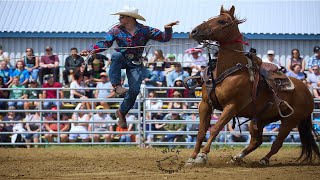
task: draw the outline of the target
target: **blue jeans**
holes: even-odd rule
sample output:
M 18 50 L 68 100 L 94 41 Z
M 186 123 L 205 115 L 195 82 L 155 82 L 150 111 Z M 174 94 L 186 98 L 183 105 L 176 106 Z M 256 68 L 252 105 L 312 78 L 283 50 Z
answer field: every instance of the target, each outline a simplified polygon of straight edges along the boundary
M 30 74 L 32 78 L 33 79 L 37 81 L 38 79 L 39 69 L 33 69 L 30 73 Z
M 119 141 L 122 142 L 131 142 L 131 134 L 125 134 L 121 135 L 121 136 Z
M 16 102 L 8 102 L 8 106 L 13 106 L 17 108 L 15 109 L 23 109 L 24 105 L 24 102 L 20 102 L 14 101 Z
M 126 59 L 120 52 L 117 52 L 112 55 L 111 60 L 112 61 L 110 67 L 109 71 L 109 75 L 110 81 L 112 85 L 120 85 L 121 81 L 121 69 L 126 69 L 126 73 L 128 80 L 129 87 L 129 91 L 126 94 L 123 101 L 120 106 L 120 111 L 123 115 L 127 114 L 130 109 L 134 106 L 136 99 L 136 98 L 140 92 L 140 87 L 143 79 L 145 78 L 146 74 L 146 68 L 143 67 L 143 64 L 137 65 L 133 64 L 131 60 Z

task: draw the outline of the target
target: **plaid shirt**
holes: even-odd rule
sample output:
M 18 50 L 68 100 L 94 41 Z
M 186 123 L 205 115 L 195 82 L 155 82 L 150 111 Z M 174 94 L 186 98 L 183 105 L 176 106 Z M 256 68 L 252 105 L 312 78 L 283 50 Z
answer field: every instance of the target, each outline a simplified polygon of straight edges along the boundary
M 139 23 L 137 23 L 137 30 L 133 36 L 122 26 L 121 25 L 117 25 L 110 30 L 106 35 L 106 39 L 98 42 L 94 45 L 93 45 L 89 48 L 89 52 L 95 49 L 95 52 L 101 52 L 107 49 L 99 49 L 102 48 L 107 48 L 112 46 L 114 40 L 115 41 L 116 41 L 119 47 L 130 47 L 141 46 L 145 46 L 150 39 L 161 42 L 165 42 L 169 41 L 172 37 L 172 28 L 167 28 L 166 27 L 165 32 L 162 32 L 158 29 L 146 26 Z M 136 56 L 141 56 L 144 50 L 144 47 L 140 47 L 142 48 L 127 48 L 129 49 L 121 48 L 114 49 L 118 52 L 120 52 L 125 56 L 128 54 L 132 54 Z
M 310 57 L 308 63 L 308 68 L 312 68 L 314 66 L 318 65 L 320 68 L 320 58 L 316 57 L 316 55 L 314 55 Z

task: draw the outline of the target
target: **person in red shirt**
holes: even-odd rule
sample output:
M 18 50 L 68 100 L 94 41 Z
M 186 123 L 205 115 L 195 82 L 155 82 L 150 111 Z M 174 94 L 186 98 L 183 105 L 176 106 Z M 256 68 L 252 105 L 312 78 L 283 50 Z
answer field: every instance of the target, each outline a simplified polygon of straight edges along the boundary
M 63 86 L 59 83 L 54 81 L 53 76 L 51 75 L 49 75 L 44 79 L 48 82 L 42 85 L 43 88 L 60 88 Z M 57 90 L 43 90 L 43 94 L 42 95 L 43 99 L 57 99 Z M 51 101 L 53 102 L 47 101 L 46 101 L 43 103 L 44 109 L 50 109 L 52 105 L 56 106 L 57 108 L 58 104 L 58 101 L 56 100 Z M 62 98 L 64 97 L 63 92 L 64 91 L 59 90 L 60 98 Z M 63 103 L 60 103 L 60 108 L 62 104 Z
M 54 80 L 55 82 L 59 82 L 59 60 L 58 56 L 53 54 L 52 51 L 53 50 L 52 47 L 48 46 L 45 49 L 46 53 L 47 54 L 41 57 L 40 66 L 41 67 L 39 73 L 39 79 L 41 86 L 43 83 L 43 78 L 45 74 L 53 74 Z

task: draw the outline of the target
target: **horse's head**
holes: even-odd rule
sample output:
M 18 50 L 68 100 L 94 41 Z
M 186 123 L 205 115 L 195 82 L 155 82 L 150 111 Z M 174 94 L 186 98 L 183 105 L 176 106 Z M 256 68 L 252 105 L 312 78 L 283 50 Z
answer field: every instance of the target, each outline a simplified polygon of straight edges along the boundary
M 216 17 L 211 18 L 203 23 L 194 28 L 190 34 L 190 38 L 192 38 L 199 42 L 201 42 L 205 40 L 211 40 L 220 42 L 226 42 L 231 40 L 239 36 L 240 33 L 238 28 L 238 24 L 239 24 L 245 21 L 246 20 L 239 20 L 234 16 L 235 8 L 233 5 L 230 10 L 225 10 L 222 5 L 220 15 Z

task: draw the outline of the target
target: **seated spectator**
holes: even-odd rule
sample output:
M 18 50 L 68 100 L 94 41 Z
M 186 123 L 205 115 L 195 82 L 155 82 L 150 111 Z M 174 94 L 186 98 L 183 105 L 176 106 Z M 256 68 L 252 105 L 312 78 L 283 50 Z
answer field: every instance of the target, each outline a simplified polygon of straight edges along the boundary
M 319 46 L 315 46 L 313 49 L 314 55 L 310 57 L 310 59 L 308 61 L 308 69 L 310 73 L 311 73 L 315 72 L 311 69 L 315 66 L 320 66 L 320 48 Z
M 162 100 L 157 100 L 147 99 L 145 103 L 146 103 L 145 109 L 155 110 L 161 110 L 163 105 L 163 104 Z M 158 120 L 163 119 L 164 115 L 160 112 L 156 113 L 147 112 L 146 117 L 146 119 L 151 120 Z M 147 123 L 146 126 L 146 130 L 149 131 L 154 131 L 158 129 L 161 129 L 163 126 L 159 124 L 150 123 Z M 154 141 L 153 140 L 153 134 L 146 133 L 146 139 L 147 139 L 146 143 Z M 157 94 L 153 91 L 150 91 L 148 95 L 148 98 L 157 98 Z
M 294 65 L 298 64 L 298 66 L 299 64 L 301 68 L 300 71 L 302 73 L 304 73 L 305 67 L 305 61 L 301 56 L 300 58 L 300 53 L 298 49 L 293 49 L 291 52 L 291 57 L 288 62 L 287 64 L 287 68 L 288 70 L 293 72 L 294 70 Z
M 82 140 L 82 142 L 88 142 L 89 140 L 89 134 L 84 134 L 88 132 L 88 128 L 90 119 L 90 115 L 84 112 L 74 112 L 72 116 L 72 121 L 76 121 L 79 123 L 72 123 L 71 126 L 69 137 L 70 142 L 75 142 L 79 136 Z M 81 103 L 79 103 L 76 108 L 75 110 L 77 111 L 80 110 L 85 110 L 86 108 L 86 106 Z
M 88 72 L 89 76 L 90 74 L 90 80 L 89 87 L 96 87 L 97 83 L 102 81 L 100 75 L 102 72 L 106 72 L 101 68 L 100 61 L 96 59 L 92 62 L 93 68 L 89 71 Z
M 116 132 L 129 132 L 134 130 L 133 123 L 129 123 L 136 120 L 136 117 L 134 115 L 126 114 L 126 119 L 128 123 L 128 127 L 126 128 L 122 128 L 119 126 L 116 127 Z M 118 141 L 123 142 L 133 142 L 135 139 L 135 135 L 133 134 L 119 134 L 120 140 Z
M 296 78 L 300 80 L 304 80 L 306 77 L 304 73 L 300 71 L 302 70 L 300 69 L 302 69 L 300 64 L 294 64 L 292 67 L 293 70 L 287 72 L 286 75 L 292 77 Z
M 68 123 L 62 123 L 54 122 L 50 123 L 50 122 L 44 124 L 45 130 L 46 132 L 50 132 L 50 134 L 45 134 L 44 138 L 49 142 L 53 142 L 53 137 L 57 137 L 58 135 L 58 130 L 60 130 L 60 133 L 67 132 L 70 128 L 70 124 Z M 57 108 L 52 106 L 50 110 L 53 112 L 47 113 L 45 115 L 45 121 L 56 121 L 58 120 L 57 115 Z M 68 134 L 60 134 L 60 142 L 66 142 L 68 137 Z M 58 125 L 59 124 L 61 125 Z
M 106 68 L 105 61 L 109 61 L 109 57 L 108 59 L 105 55 L 97 53 L 94 53 L 88 60 L 88 68 L 91 70 L 93 67 L 93 61 L 97 59 L 99 61 L 100 67 L 102 70 L 106 71 Z
M 196 113 L 192 113 L 191 115 L 186 117 L 186 120 L 189 121 L 195 121 L 200 122 L 199 117 Z M 199 129 L 199 124 L 188 124 L 186 128 L 188 132 L 189 131 L 198 131 Z M 197 140 L 197 135 L 187 135 L 187 142 L 196 142 Z M 192 145 L 188 145 L 187 148 L 191 148 L 193 147 Z
M 300 135 L 298 134 L 289 134 L 284 141 L 285 142 L 301 142 Z M 293 128 L 290 133 L 292 132 L 296 132 L 297 133 L 298 132 L 298 128 L 296 127 L 297 128 Z
M 99 100 L 97 101 L 100 101 L 100 105 L 101 105 L 106 109 L 110 109 L 109 106 L 108 101 L 107 103 L 106 99 L 109 98 L 115 97 L 116 94 L 115 93 L 107 75 L 104 71 L 103 73 L 100 74 L 100 76 L 102 80 L 102 82 L 100 82 L 97 84 L 95 94 L 95 98 Z M 100 89 L 102 88 L 110 88 L 108 89 Z
M 175 69 L 174 66 L 176 62 L 175 61 L 176 58 L 174 54 L 168 54 L 167 59 L 166 57 L 167 62 L 165 68 L 165 74 L 167 74 L 173 70 Z
M 167 65 L 165 58 L 164 58 L 162 50 L 155 50 L 155 51 L 152 58 L 150 60 L 151 63 L 153 63 L 153 68 L 152 73 L 156 75 L 156 82 L 162 84 L 159 86 L 162 86 L 165 79 L 165 73 L 164 75 L 165 68 Z
M 280 64 L 276 58 L 275 60 L 275 52 L 272 50 L 268 50 L 267 53 L 267 58 L 261 60 L 264 62 L 275 64 L 279 69 L 281 68 Z
M 12 71 L 13 73 L 12 69 L 8 68 L 7 63 L 7 61 L 3 60 L 1 61 L 0 62 L 0 77 L 4 78 L 3 79 L 4 84 L 7 86 L 9 86 L 11 83 L 13 79 L 12 76 Z
M 16 63 L 16 67 L 13 71 L 11 75 L 13 79 L 13 77 L 19 77 L 19 83 L 20 85 L 24 85 L 26 88 L 29 82 L 29 73 L 27 69 L 25 69 L 25 65 L 23 61 L 17 61 Z
M 182 79 L 186 79 L 185 78 L 190 76 L 187 71 L 182 70 L 181 65 L 180 63 L 176 63 L 175 66 L 175 70 L 171 71 L 167 76 L 167 86 L 172 87 L 174 85 L 174 81 L 179 77 Z
M 236 120 L 235 126 L 233 129 L 233 122 L 231 122 L 227 124 L 227 130 L 232 134 L 228 134 L 227 137 L 227 142 L 245 142 L 249 143 L 250 141 L 250 136 L 247 134 L 240 134 L 240 130 L 241 128 L 241 132 L 247 132 L 249 131 L 249 127 L 248 124 L 242 124 L 239 129 L 239 127 L 238 120 Z M 243 123 L 249 119 L 243 117 L 239 117 L 239 120 L 240 124 Z M 219 138 L 220 143 L 221 142 L 225 142 L 225 135 L 223 134 L 221 134 Z M 233 133 L 237 133 L 238 134 L 233 134 Z
M 58 82 L 54 82 L 53 76 L 52 75 L 48 75 L 45 79 L 47 82 L 42 86 L 44 89 L 42 93 L 42 98 L 45 99 L 57 99 L 57 90 L 45 90 L 45 88 L 60 88 L 63 86 Z M 62 103 L 58 104 L 58 101 L 56 100 L 52 100 L 54 101 L 47 101 L 43 102 L 44 109 L 49 109 L 53 105 L 57 107 L 59 105 L 61 108 Z M 59 92 L 60 97 L 58 98 L 62 98 L 64 97 L 63 92 L 61 89 Z
M 30 101 L 25 101 L 24 104 L 24 108 L 25 110 L 29 110 L 30 106 L 39 106 L 42 104 L 38 101 L 33 101 L 33 99 L 42 99 L 42 94 L 41 90 L 28 90 L 27 88 L 26 93 L 27 96 L 26 99 L 30 99 Z M 30 88 L 38 88 L 38 84 L 36 80 L 35 79 L 31 79 L 30 82 Z M 26 112 L 26 116 L 28 113 L 29 112 Z
M 70 92 L 70 99 L 88 99 L 85 92 L 86 92 L 83 79 L 83 76 L 79 74 L 74 74 L 74 81 L 70 84 L 70 88 L 72 88 Z M 90 103 L 91 102 L 83 102 L 85 105 L 87 109 L 89 109 L 91 108 Z
M 10 63 L 10 58 L 8 52 L 5 52 L 3 49 L 2 45 L 0 45 L 0 61 L 6 61 L 6 63 Z
M 9 93 L 8 90 L 5 89 L 8 88 L 6 84 L 4 82 L 3 77 L 0 76 L 0 99 L 7 99 L 9 97 Z M 0 101 L 0 109 L 6 109 L 6 101 Z
M 53 74 L 54 82 L 59 82 L 59 60 L 58 56 L 53 54 L 52 51 L 53 50 L 52 47 L 48 46 L 45 49 L 46 54 L 45 55 L 41 57 L 40 66 L 39 77 L 40 85 L 44 84 L 43 83 L 43 78 L 45 74 Z
M 179 92 L 184 98 L 188 98 L 189 96 L 189 90 L 185 88 L 184 88 L 184 84 L 183 80 L 179 77 L 174 81 L 173 87 L 183 87 L 184 89 L 173 89 L 173 88 L 168 90 L 168 97 L 172 98 L 174 93 L 175 92 Z
M 84 63 L 84 59 L 80 56 L 79 57 L 77 48 L 74 47 L 70 49 L 70 53 L 71 55 L 66 58 L 65 63 L 65 70 L 63 72 L 63 77 L 65 85 L 69 85 L 69 79 L 68 77 L 69 75 L 74 73 L 76 69 L 80 67 Z
M 312 88 L 313 94 L 315 98 L 320 98 L 320 94 L 319 89 L 316 89 L 320 87 L 320 83 L 319 78 L 320 80 L 320 74 L 319 67 L 320 66 L 316 65 L 312 67 L 312 73 L 308 75 L 307 79 L 308 85 Z
M 16 124 L 20 124 L 18 123 L 12 123 L 9 121 L 22 121 L 22 117 L 17 113 L 11 111 L 13 111 L 17 109 L 13 106 L 9 106 L 8 110 L 12 110 L 9 112 L 7 112 L 7 115 L 3 117 L 2 121 L 3 123 L 1 123 L 0 124 L 0 132 L 13 132 L 13 129 Z M 10 135 L 13 135 L 11 134 L 0 134 L 0 142 L 11 142 Z M 7 122 L 8 123 L 5 123 L 3 122 Z
M 93 122 L 89 124 L 89 131 L 92 132 L 99 132 L 114 131 L 114 126 L 115 124 L 107 122 L 94 122 L 97 121 L 109 121 L 113 120 L 110 115 L 102 112 L 98 112 L 91 117 L 90 122 Z M 109 133 L 110 134 L 95 134 L 94 133 L 93 138 L 95 142 L 99 142 L 99 140 L 101 136 L 104 138 L 105 142 L 110 142 L 114 137 L 114 135 Z M 97 105 L 96 110 L 99 110 L 106 109 L 102 106 L 98 106 Z
M 40 115 L 39 111 L 38 111 L 34 114 L 31 114 L 31 113 L 27 115 L 25 119 L 26 123 L 26 125 L 25 127 L 28 133 L 25 137 L 26 143 L 27 143 L 31 143 L 32 137 L 34 143 L 39 143 L 39 136 L 41 135 L 33 132 L 40 132 L 41 130 L 42 124 L 39 122 L 35 122 L 37 121 L 41 121 Z M 27 148 L 30 148 L 32 146 L 29 144 L 27 146 Z M 34 109 L 39 110 L 39 106 L 38 106 Z M 39 147 L 37 146 L 39 145 L 34 145 L 35 148 Z
M 25 86 L 19 84 L 19 76 L 17 76 L 13 78 L 13 80 L 12 84 L 8 87 L 13 89 L 10 90 L 9 100 L 10 99 L 25 99 L 27 98 L 27 94 Z M 24 101 L 9 101 L 8 104 L 8 106 L 13 106 L 17 108 L 18 109 L 23 109 L 24 105 Z
M 168 109 L 187 109 L 187 104 L 186 102 L 178 101 L 172 102 L 172 101 L 168 103 Z M 173 98 L 183 98 L 180 92 L 176 91 L 173 93 Z
M 189 56 L 185 62 L 184 67 L 189 67 L 193 70 L 192 71 L 196 72 L 200 71 L 202 66 L 207 66 L 207 60 L 201 55 L 199 55 L 199 54 L 204 51 L 201 49 L 195 48 L 191 48 L 186 51 L 189 55 Z M 190 55 L 191 53 L 191 57 Z
M 278 124 L 270 124 L 266 125 L 263 129 L 263 132 L 272 132 L 270 133 L 278 132 L 280 125 Z M 277 136 L 278 135 L 263 135 L 268 138 L 269 138 L 269 142 L 274 142 Z
M 157 79 L 158 79 L 156 74 L 152 72 L 148 67 L 146 70 L 145 77 L 145 79 L 141 82 L 144 84 L 146 85 L 144 86 L 151 87 L 160 87 L 162 86 L 162 82 L 157 81 Z
M 171 124 L 167 124 L 162 128 L 166 131 L 174 132 L 179 131 L 184 131 L 186 130 L 186 126 L 185 124 L 181 124 L 175 123 L 177 124 L 173 124 L 169 123 Z M 167 134 L 163 137 L 162 141 L 172 142 L 176 142 L 182 139 L 183 139 L 183 135 L 171 134 Z M 175 112 L 176 113 L 167 114 L 164 118 L 163 120 L 185 120 L 179 114 Z
M 32 78 L 33 79 L 36 81 L 38 80 L 39 66 L 39 58 L 34 55 L 34 50 L 31 48 L 27 48 L 26 51 L 26 56 L 25 56 L 20 60 L 23 62 L 24 62 L 26 70 L 28 71 Z

